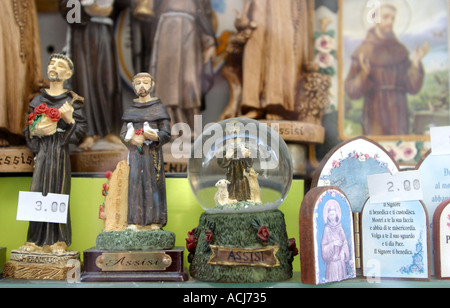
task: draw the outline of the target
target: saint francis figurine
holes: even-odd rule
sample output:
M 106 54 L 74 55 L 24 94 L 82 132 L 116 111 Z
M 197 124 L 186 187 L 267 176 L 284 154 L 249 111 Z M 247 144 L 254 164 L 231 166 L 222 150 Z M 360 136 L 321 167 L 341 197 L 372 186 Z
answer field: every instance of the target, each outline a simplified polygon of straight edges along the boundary
M 147 73 L 139 73 L 133 77 L 133 85 L 137 98 L 133 100 L 130 108 L 126 110 L 122 118 L 123 124 L 120 136 L 129 150 L 128 160 L 130 169 L 129 174 L 128 211 L 128 228 L 138 230 L 158 230 L 167 224 L 167 213 L 164 166 L 162 145 L 170 141 L 171 136 L 170 127 L 170 118 L 160 99 L 150 96 L 155 83 L 152 76 Z
M 77 144 L 85 134 L 87 125 L 84 113 L 83 98 L 64 87 L 64 82 L 72 77 L 73 71 L 73 64 L 70 58 L 61 54 L 53 54 L 50 58 L 48 66 L 49 88 L 42 88 L 41 93 L 32 100 L 29 106 L 28 124 L 24 130 L 24 134 L 29 148 L 35 155 L 35 162 L 30 191 L 40 192 L 45 196 L 49 193 L 70 195 L 71 167 L 69 153 L 69 143 Z M 26 251 L 31 249 L 30 247 L 59 244 L 56 246 L 65 248 L 71 244 L 71 235 L 70 214 L 68 214 L 67 223 L 63 224 L 42 222 L 30 222 L 28 233 L 27 243 L 22 248 Z

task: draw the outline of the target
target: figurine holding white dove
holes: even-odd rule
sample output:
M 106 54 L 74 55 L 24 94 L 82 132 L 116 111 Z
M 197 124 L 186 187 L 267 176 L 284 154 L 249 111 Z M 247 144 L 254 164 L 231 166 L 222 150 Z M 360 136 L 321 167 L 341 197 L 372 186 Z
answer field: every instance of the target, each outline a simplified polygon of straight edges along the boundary
M 162 146 L 171 139 L 170 126 L 170 118 L 160 99 L 151 96 L 151 91 L 154 86 L 154 81 L 151 75 L 147 73 L 139 73 L 133 77 L 133 85 L 137 98 L 133 100 L 131 107 L 126 110 L 122 118 L 124 123 L 120 135 L 122 140 L 129 150 L 128 161 L 130 166 L 128 200 L 128 228 L 134 230 L 158 230 L 167 224 L 167 214 L 164 165 Z

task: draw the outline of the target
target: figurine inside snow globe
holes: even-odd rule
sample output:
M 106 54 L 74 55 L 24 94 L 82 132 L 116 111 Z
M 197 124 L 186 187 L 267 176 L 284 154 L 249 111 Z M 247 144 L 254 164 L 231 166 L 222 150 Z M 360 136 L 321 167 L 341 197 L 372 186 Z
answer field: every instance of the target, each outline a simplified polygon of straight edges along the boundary
M 195 197 L 205 211 L 200 218 L 199 226 L 188 233 L 187 246 L 189 252 L 190 272 L 194 278 L 205 281 L 234 282 L 248 282 L 279 281 L 292 277 L 292 261 L 296 250 L 292 239 L 288 240 L 283 213 L 277 209 L 284 201 L 292 182 L 292 166 L 287 146 L 275 129 L 255 120 L 243 118 L 233 118 L 209 125 L 195 141 L 188 164 L 188 178 Z
M 203 134 L 195 141 L 192 155 L 188 165 L 188 174 L 191 187 L 200 205 L 209 213 L 257 212 L 277 209 L 284 200 L 289 190 L 292 180 L 292 168 L 288 148 L 276 131 L 265 124 L 251 119 L 239 119 L 235 118 L 212 124 L 206 128 Z

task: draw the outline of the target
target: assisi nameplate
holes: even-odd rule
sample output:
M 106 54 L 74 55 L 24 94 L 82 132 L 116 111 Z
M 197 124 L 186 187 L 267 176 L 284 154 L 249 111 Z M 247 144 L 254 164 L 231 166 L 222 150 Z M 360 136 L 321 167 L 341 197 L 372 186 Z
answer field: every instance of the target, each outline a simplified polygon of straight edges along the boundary
M 96 259 L 96 265 L 104 271 L 159 271 L 164 270 L 172 264 L 172 258 L 164 252 L 127 252 L 113 253 L 109 252 L 107 253 L 103 253 Z
M 267 268 L 276 267 L 281 264 L 275 254 L 279 251 L 279 246 L 269 246 L 261 248 L 254 248 L 250 249 L 229 247 L 210 245 L 210 247 L 213 253 L 208 262 L 209 264 L 218 265 L 240 266 L 244 266 L 267 267 Z

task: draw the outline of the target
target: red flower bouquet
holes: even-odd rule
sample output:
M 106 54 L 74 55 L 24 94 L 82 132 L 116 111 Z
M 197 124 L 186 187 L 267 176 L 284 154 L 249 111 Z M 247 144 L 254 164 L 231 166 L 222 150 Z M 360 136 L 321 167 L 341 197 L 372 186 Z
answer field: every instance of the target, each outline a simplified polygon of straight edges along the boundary
M 144 130 L 142 128 L 140 129 L 135 130 L 135 134 L 138 135 L 143 135 L 144 134 Z

